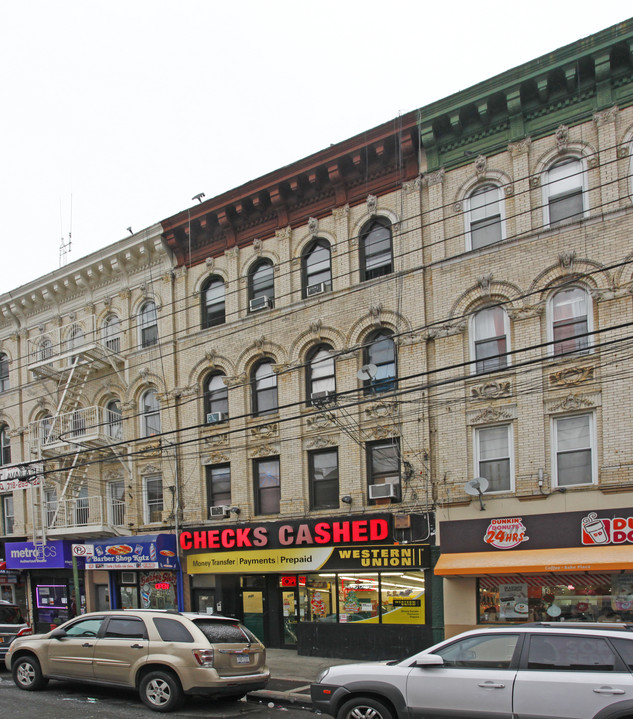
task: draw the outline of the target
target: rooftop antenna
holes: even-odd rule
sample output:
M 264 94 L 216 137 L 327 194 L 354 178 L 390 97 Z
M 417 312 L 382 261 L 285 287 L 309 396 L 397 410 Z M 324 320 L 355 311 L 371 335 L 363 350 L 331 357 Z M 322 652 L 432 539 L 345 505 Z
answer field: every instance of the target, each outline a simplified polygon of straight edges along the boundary
M 68 234 L 68 238 L 67 243 L 63 235 L 63 227 L 61 203 L 61 198 L 60 201 L 60 224 L 62 237 L 61 238 L 59 252 L 59 266 L 60 268 L 66 265 L 68 261 L 68 255 L 71 251 L 72 239 L 72 196 L 71 194 L 70 203 L 70 228 Z

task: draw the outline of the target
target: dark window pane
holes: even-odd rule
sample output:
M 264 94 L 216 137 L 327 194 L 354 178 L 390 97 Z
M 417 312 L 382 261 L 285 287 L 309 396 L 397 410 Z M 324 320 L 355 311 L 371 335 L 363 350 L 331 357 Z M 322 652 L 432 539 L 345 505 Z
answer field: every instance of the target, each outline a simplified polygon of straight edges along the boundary
M 570 636 L 549 636 L 533 635 L 530 640 L 530 646 L 528 658 L 528 669 L 555 671 L 584 671 L 607 672 L 615 671 L 617 659 L 607 641 L 603 638 L 584 636 L 580 637 Z
M 146 635 L 144 623 L 140 619 L 126 618 L 118 618 L 116 617 L 109 620 L 104 637 L 108 638 L 135 639 L 145 639 Z
M 472 249 L 477 249 L 497 242 L 502 239 L 502 235 L 501 216 L 490 217 L 476 222 L 471 223 L 471 237 Z
M 559 453 L 557 457 L 557 467 L 558 485 L 562 486 L 578 484 L 592 484 L 591 449 L 571 452 Z
M 511 489 L 510 476 L 510 459 L 500 459 L 491 461 L 483 461 L 479 463 L 480 476 L 485 478 L 489 481 L 488 492 L 503 491 L 508 491 Z
M 363 279 L 367 280 L 387 274 L 392 271 L 392 252 L 391 229 L 376 222 L 362 240 L 363 264 Z
M 476 371 L 479 373 L 505 368 L 507 364 L 506 343 L 506 338 L 503 336 L 475 343 L 476 365 Z
M 550 198 L 549 205 L 550 225 L 553 226 L 563 221 L 570 220 L 581 219 L 583 215 L 583 194 L 580 188 L 573 192 L 565 195 Z
M 219 620 L 212 621 L 203 619 L 195 619 L 194 622 L 212 644 L 256 642 L 256 637 L 242 625 L 236 622 L 227 622 Z
M 162 640 L 172 642 L 185 642 L 190 643 L 194 642 L 194 638 L 185 626 L 177 620 L 166 618 L 154 618 L 153 620 L 156 627 Z

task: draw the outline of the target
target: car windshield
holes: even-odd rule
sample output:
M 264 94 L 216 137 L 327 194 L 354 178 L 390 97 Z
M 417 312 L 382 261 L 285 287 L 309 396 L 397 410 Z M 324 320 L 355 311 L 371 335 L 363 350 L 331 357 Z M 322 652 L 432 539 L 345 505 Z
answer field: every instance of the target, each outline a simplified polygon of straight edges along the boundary
M 8 606 L 4 605 L 0 605 L 0 624 L 16 625 L 25 623 L 25 621 L 19 607 L 10 605 Z
M 256 642 L 257 640 L 253 634 L 245 627 L 239 623 L 219 620 L 198 619 L 194 620 L 196 625 L 205 635 L 208 639 L 210 643 L 216 644 L 220 643 L 235 643 Z

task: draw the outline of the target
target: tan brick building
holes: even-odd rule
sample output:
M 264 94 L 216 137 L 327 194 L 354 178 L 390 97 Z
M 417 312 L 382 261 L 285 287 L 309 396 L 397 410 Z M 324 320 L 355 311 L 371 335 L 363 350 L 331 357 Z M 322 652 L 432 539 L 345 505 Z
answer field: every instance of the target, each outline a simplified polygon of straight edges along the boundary
M 26 462 L 34 485 L 24 489 L 2 485 L 4 558 L 40 624 L 58 619 L 42 599 L 60 585 L 59 608 L 69 605 L 73 582 L 68 556 L 60 566 L 11 559 L 10 554 L 58 541 L 60 558 L 73 538 L 95 549 L 79 576 L 88 606 L 180 606 L 238 614 L 272 646 L 297 646 L 300 652 L 376 657 L 402 653 L 478 623 L 588 617 L 616 610 L 626 618 L 633 591 L 628 555 L 632 453 L 629 395 L 630 371 L 633 96 L 632 23 L 623 23 L 205 201 L 137 234 L 0 297 L 4 482 L 17 462 Z

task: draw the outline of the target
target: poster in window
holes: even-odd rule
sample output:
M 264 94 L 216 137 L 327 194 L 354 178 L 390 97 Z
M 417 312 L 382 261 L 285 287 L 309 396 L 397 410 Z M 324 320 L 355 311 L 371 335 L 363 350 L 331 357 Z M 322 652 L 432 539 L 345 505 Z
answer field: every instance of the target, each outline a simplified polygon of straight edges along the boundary
M 512 584 L 504 584 L 499 586 L 500 619 L 527 619 L 528 613 L 528 592 L 527 583 L 514 583 Z
M 612 593 L 612 607 L 614 611 L 631 611 L 633 608 L 633 573 L 625 573 L 613 576 Z

